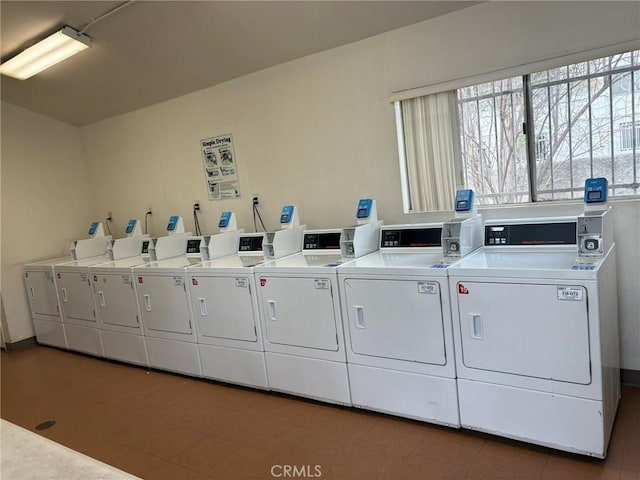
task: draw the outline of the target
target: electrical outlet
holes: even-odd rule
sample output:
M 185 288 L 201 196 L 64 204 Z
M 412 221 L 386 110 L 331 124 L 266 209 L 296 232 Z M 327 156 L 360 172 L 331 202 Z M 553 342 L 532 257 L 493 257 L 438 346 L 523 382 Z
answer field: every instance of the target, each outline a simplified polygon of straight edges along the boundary
M 145 216 L 148 215 L 153 215 L 152 208 L 153 207 L 148 207 L 147 212 L 146 211 Z
M 112 221 L 112 214 L 113 213 L 109 212 L 108 211 L 106 221 Z
M 252 199 L 252 203 L 253 207 L 257 207 L 260 206 L 260 201 L 259 196 L 258 194 L 254 194 Z
M 193 210 L 196 211 L 200 211 L 200 204 L 197 200 L 196 202 L 194 202 L 193 206 Z

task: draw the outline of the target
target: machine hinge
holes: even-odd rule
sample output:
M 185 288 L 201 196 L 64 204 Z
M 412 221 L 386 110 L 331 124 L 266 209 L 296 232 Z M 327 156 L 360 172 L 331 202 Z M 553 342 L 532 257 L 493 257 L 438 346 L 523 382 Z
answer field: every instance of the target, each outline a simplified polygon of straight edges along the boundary
M 257 328 L 254 324 L 254 334 L 257 338 Z
M 192 325 L 190 319 L 189 322 L 188 320 L 189 324 L 190 331 L 192 331 Z
M 339 345 L 338 335 L 336 333 L 336 345 Z
M 136 315 L 136 320 L 138 327 L 140 323 L 138 315 Z
M 89 286 L 91 286 L 91 281 L 88 277 L 87 281 Z
M 56 304 L 56 309 L 59 314 L 60 311 L 58 304 L 57 306 Z
M 133 280 L 130 284 L 132 291 L 134 289 L 134 285 Z
M 186 294 L 186 283 L 183 283 L 183 289 L 185 292 Z
M 96 312 L 94 308 L 93 312 L 93 316 L 95 320 L 97 317 L 96 316 Z

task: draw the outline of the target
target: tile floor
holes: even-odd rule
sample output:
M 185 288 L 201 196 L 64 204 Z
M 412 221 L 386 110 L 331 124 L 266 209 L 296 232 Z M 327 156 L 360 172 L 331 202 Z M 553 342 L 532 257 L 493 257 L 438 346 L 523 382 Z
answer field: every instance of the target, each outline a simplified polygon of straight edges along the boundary
M 129 366 L 45 347 L 1 354 L 1 417 L 33 431 L 36 425 L 47 420 L 56 420 L 55 426 L 39 433 L 62 444 L 137 476 L 151 480 L 264 479 L 302 477 L 334 480 L 373 479 L 541 479 L 582 480 L 601 479 L 640 480 L 640 388 L 625 387 L 612 437 L 608 459 L 601 461 L 468 431 L 461 431 L 360 410 L 327 405 L 274 393 L 263 392 Z

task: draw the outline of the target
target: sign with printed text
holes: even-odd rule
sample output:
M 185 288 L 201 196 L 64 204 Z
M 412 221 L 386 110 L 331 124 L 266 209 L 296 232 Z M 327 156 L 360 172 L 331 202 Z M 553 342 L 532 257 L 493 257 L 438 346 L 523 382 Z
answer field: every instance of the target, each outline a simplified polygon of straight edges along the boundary
M 431 282 L 426 282 L 420 281 L 422 282 L 418 282 L 418 292 L 421 294 L 437 294 L 438 292 L 438 287 L 437 283 Z
M 583 301 L 583 297 L 584 293 L 583 289 L 580 287 L 557 287 L 557 300 Z
M 233 145 L 233 139 L 231 134 L 208 138 L 200 141 L 200 146 L 204 164 L 205 177 L 209 200 L 215 200 L 239 198 L 240 194 L 237 166 Z

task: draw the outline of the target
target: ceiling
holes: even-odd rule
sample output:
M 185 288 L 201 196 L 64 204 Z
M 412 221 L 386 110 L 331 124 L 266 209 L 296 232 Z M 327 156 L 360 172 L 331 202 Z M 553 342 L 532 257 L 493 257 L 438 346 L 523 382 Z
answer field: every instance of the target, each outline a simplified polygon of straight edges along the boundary
M 275 65 L 468 7 L 480 2 L 432 1 L 136 1 L 91 26 L 85 33 L 93 39 L 91 48 L 25 81 L 3 76 L 1 82 L 2 99 L 71 124 L 80 126 L 124 113 L 192 92 Z M 122 3 L 109 1 L 2 1 L 0 5 L 1 34 L 0 39 L 2 60 L 6 59 L 65 24 L 79 29 L 90 21 Z

